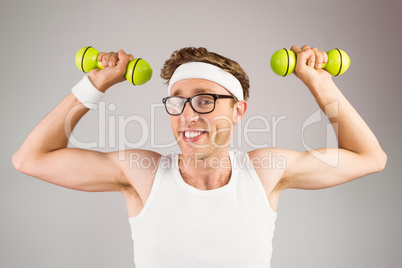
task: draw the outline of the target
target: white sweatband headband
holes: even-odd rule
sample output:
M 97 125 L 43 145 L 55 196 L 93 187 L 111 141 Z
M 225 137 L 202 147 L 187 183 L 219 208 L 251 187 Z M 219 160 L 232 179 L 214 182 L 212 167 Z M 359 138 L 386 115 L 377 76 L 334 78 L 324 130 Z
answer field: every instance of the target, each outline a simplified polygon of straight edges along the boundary
M 85 77 L 72 88 L 72 92 L 79 101 L 85 106 L 91 109 L 96 109 L 99 102 L 104 96 L 106 94 L 101 92 L 93 86 L 87 75 Z
M 168 89 L 168 93 L 170 96 L 170 91 L 172 86 L 177 82 L 184 79 L 195 78 L 203 79 L 211 81 L 216 83 L 220 85 L 226 89 L 231 93 L 239 100 L 243 100 L 243 90 L 241 84 L 237 78 L 231 74 L 214 65 L 202 62 L 190 62 L 181 65 L 176 69 L 171 78 L 169 82 Z

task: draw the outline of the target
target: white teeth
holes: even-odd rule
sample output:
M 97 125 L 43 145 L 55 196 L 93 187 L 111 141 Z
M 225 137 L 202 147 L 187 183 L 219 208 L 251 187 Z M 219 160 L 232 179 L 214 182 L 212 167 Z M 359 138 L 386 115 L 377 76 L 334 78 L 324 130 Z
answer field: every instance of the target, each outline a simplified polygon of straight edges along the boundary
M 193 132 L 185 131 L 184 133 L 186 138 L 193 138 L 198 136 L 202 134 L 202 132 Z

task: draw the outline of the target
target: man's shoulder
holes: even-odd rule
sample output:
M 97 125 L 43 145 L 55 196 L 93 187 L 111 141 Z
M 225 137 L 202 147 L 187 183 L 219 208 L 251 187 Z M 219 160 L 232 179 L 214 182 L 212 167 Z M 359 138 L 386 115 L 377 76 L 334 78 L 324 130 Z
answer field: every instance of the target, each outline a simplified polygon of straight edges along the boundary
M 162 156 L 163 155 L 159 153 L 154 151 L 141 149 L 128 149 L 121 152 L 121 154 L 125 156 L 125 159 L 141 159 L 146 158 L 159 160 Z
M 247 152 L 248 155 L 251 161 L 257 161 L 257 159 L 277 158 L 280 157 L 284 158 L 288 157 L 298 152 L 287 149 L 272 147 L 266 147 L 268 148 L 263 148 L 257 149 Z
M 128 149 L 117 152 L 116 151 L 117 155 L 118 161 L 125 169 L 127 174 L 136 175 L 145 175 L 154 172 L 157 168 L 161 159 L 162 155 L 157 152 L 149 150 L 137 149 Z
M 288 161 L 294 153 L 298 152 L 286 149 L 278 148 L 262 148 L 260 149 L 252 150 L 247 153 L 251 163 L 253 167 L 262 181 L 266 180 L 273 181 L 277 181 L 282 175 L 288 167 Z

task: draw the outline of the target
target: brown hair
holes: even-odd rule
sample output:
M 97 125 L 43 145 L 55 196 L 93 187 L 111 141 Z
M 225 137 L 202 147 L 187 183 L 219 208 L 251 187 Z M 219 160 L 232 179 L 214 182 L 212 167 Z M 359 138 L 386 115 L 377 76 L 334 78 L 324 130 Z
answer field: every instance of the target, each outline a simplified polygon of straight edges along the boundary
M 167 80 L 165 84 L 169 83 L 169 82 L 173 74 L 177 67 L 185 63 L 192 62 L 203 62 L 208 63 L 214 65 L 231 74 L 237 78 L 240 82 L 243 89 L 243 97 L 246 101 L 249 97 L 249 89 L 250 85 L 248 76 L 242 68 L 237 62 L 213 52 L 208 51 L 206 48 L 202 47 L 197 48 L 195 47 L 186 47 L 181 49 L 174 51 L 171 56 L 164 64 L 160 74 L 163 79 Z

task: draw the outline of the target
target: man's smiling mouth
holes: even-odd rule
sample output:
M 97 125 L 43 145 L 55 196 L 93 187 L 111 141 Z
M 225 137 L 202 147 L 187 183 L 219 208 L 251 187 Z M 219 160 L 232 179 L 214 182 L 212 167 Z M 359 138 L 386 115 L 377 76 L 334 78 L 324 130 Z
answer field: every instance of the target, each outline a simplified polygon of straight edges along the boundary
M 183 134 L 183 138 L 185 141 L 189 141 L 194 142 L 200 139 L 203 135 L 204 134 L 208 133 L 207 131 L 199 130 L 183 130 L 185 131 L 181 131 L 182 136 Z

